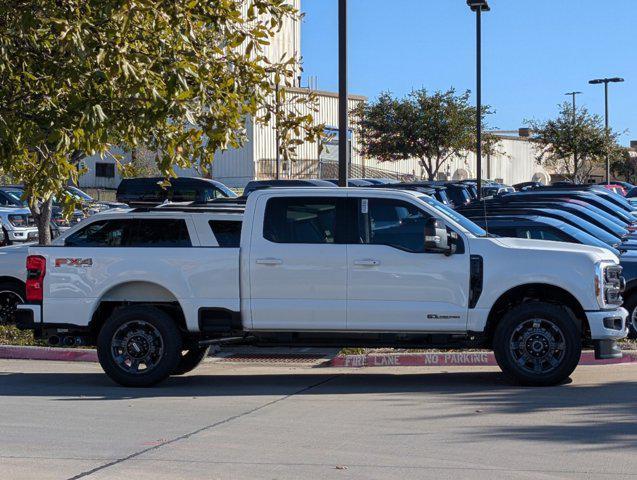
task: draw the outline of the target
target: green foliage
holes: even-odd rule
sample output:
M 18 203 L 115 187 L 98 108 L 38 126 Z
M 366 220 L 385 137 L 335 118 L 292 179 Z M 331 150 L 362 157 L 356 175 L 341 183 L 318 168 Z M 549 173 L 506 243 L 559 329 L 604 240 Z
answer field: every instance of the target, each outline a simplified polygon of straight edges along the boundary
M 33 331 L 22 331 L 11 325 L 0 325 L 0 345 L 15 345 L 38 346 L 45 346 L 46 342 L 34 340 Z
M 555 170 L 576 183 L 584 183 L 588 178 L 595 167 L 601 165 L 607 153 L 612 153 L 617 147 L 617 134 L 611 131 L 606 132 L 602 118 L 598 115 L 590 114 L 585 107 L 578 107 L 574 113 L 572 106 L 569 102 L 564 102 L 560 107 L 560 111 L 557 117 L 543 122 L 535 121 L 526 121 L 533 132 L 533 138 L 541 148 L 537 156 L 538 163 Z
M 312 116 L 299 114 L 300 109 L 277 109 L 274 85 L 280 84 L 279 95 L 285 95 L 285 87 L 293 83 L 298 61 L 292 56 L 275 62 L 268 60 L 264 50 L 285 21 L 299 14 L 284 0 L 250 0 L 246 2 L 231 0 L 160 2 L 153 0 L 6 0 L 0 4 L 0 169 L 24 183 L 29 203 L 41 227 L 41 242 L 46 242 L 44 229 L 51 197 L 65 199 L 64 186 L 78 177 L 78 162 L 86 155 L 106 155 L 114 144 L 131 150 L 141 146 L 155 152 L 156 169 L 165 177 L 173 176 L 173 166 L 211 165 L 215 151 L 240 146 L 245 140 L 245 127 L 248 117 L 260 123 L 276 116 L 283 129 L 281 152 L 285 159 L 292 156 L 301 136 L 314 142 L 323 128 L 312 125 Z M 314 99 L 305 97 L 296 101 L 311 103 Z
M 475 150 L 476 144 L 475 135 L 476 109 L 469 104 L 469 92 L 458 95 L 454 89 L 430 94 L 424 89 L 414 91 L 402 99 L 395 98 L 388 92 L 381 94 L 376 101 L 366 105 L 361 105 L 354 113 L 361 136 L 361 150 L 364 155 L 377 158 L 381 161 L 394 161 L 417 158 L 431 180 L 435 179 L 442 166 L 453 156 L 466 156 L 467 152 Z M 484 137 L 483 145 L 490 149 L 495 149 L 498 141 L 488 135 Z M 487 106 L 483 110 L 483 116 L 490 113 Z
M 616 177 L 633 184 L 637 183 L 637 153 L 624 147 L 618 147 L 610 154 L 610 169 L 612 174 Z

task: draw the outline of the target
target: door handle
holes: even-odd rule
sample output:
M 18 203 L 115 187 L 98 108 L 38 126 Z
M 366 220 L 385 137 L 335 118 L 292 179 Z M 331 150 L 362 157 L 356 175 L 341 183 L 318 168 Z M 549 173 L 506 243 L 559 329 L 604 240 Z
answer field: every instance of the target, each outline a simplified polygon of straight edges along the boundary
M 272 258 L 261 258 L 256 260 L 256 263 L 262 265 L 280 265 L 284 262 L 280 259 Z
M 364 259 L 360 260 L 355 260 L 353 263 L 358 266 L 376 266 L 380 265 L 380 261 L 372 259 Z

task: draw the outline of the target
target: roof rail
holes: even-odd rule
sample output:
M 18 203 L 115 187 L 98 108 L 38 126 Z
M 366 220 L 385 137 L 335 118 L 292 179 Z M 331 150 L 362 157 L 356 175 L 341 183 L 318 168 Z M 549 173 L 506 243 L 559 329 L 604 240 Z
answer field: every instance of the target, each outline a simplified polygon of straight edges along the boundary
M 132 210 L 133 213 L 152 212 L 181 212 L 214 213 L 230 213 L 243 214 L 245 210 L 245 200 L 243 199 L 236 201 L 238 199 L 222 199 L 227 201 L 220 202 L 216 200 L 205 203 L 196 203 L 194 202 L 185 204 L 173 203 L 167 203 L 155 206 L 139 207 Z

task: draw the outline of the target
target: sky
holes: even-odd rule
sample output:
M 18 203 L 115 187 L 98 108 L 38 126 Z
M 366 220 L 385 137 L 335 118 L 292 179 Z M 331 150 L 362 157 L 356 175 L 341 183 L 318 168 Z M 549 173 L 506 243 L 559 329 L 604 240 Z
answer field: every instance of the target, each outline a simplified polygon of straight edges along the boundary
M 571 98 L 563 94 L 574 90 L 584 92 L 576 98 L 579 105 L 585 106 L 593 113 L 604 114 L 603 85 L 589 85 L 588 80 L 601 77 L 624 77 L 626 82 L 609 85 L 610 123 L 614 130 L 621 132 L 620 143 L 626 145 L 637 138 L 637 0 L 488 0 L 492 11 L 482 14 L 483 54 L 483 103 L 492 106 L 496 113 L 487 120 L 491 128 L 502 130 L 517 130 L 528 119 L 546 120 L 558 114 L 558 104 Z M 475 90 L 475 16 L 466 5 L 466 0 L 348 0 L 349 92 L 373 99 L 382 91 L 390 91 L 400 97 L 416 88 L 443 90 L 454 86 L 458 91 Z M 338 91 L 337 0 L 300 0 L 305 17 L 302 26 L 302 48 L 304 76 L 317 76 L 319 90 Z

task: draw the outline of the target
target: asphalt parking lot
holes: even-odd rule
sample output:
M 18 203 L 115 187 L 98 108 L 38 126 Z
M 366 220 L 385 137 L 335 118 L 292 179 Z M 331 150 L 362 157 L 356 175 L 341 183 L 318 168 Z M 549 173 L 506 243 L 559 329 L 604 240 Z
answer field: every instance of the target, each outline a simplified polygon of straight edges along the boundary
M 207 363 L 188 376 L 173 379 L 154 389 L 127 389 L 114 386 L 95 364 L 34 361 L 1 360 L 0 365 L 0 478 L 5 479 L 177 479 L 363 479 L 630 478 L 637 476 L 637 365 L 578 367 L 570 384 L 549 388 L 523 388 L 506 385 L 496 368 L 380 368 L 352 370 L 228 363 Z

